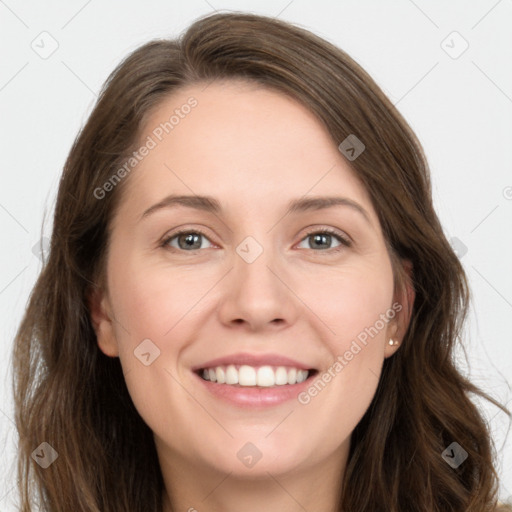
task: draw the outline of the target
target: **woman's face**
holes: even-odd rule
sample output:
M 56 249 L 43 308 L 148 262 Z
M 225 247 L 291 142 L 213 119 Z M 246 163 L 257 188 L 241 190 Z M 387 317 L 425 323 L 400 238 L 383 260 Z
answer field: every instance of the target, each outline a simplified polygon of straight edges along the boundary
M 321 123 L 305 107 L 279 93 L 241 82 L 192 85 L 164 100 L 148 119 L 140 143 L 149 148 L 128 176 L 125 191 L 113 223 L 107 266 L 107 293 L 98 297 L 92 310 L 99 345 L 106 354 L 120 357 L 128 389 L 138 412 L 153 431 L 160 458 L 168 464 L 189 465 L 242 476 L 274 475 L 321 467 L 342 467 L 348 452 L 350 435 L 374 397 L 384 359 L 398 349 L 387 342 L 403 335 L 400 322 L 402 303 L 394 293 L 392 268 L 378 219 L 367 193 Z M 164 125 L 174 115 L 173 124 Z

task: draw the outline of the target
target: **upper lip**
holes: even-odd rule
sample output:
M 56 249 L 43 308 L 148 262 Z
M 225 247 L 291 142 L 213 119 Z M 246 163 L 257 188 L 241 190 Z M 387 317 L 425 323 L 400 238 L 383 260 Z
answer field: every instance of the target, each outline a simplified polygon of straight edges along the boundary
M 210 360 L 195 366 L 191 369 L 194 371 L 218 366 L 231 365 L 246 365 L 258 367 L 261 366 L 286 366 L 304 370 L 313 369 L 311 365 L 305 364 L 291 358 L 277 354 L 261 354 L 237 353 Z

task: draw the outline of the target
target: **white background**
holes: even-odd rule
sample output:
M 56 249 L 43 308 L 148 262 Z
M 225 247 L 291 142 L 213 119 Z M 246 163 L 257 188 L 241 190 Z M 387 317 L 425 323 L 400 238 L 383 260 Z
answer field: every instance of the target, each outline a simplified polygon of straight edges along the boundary
M 468 275 L 473 294 L 472 311 L 465 340 L 470 366 L 467 370 L 475 383 L 511 408 L 512 338 L 510 331 L 512 305 L 512 0 L 452 1 L 400 0 L 392 1 L 308 1 L 304 0 L 246 1 L 205 0 L 175 1 L 153 0 L 148 2 L 83 0 L 38 2 L 34 1 L 0 0 L 0 131 L 1 150 L 0 222 L 2 239 L 0 257 L 1 380 L 0 397 L 0 510 L 15 511 L 15 455 L 16 436 L 12 420 L 11 363 L 12 340 L 42 263 L 33 248 L 41 239 L 43 215 L 46 210 L 45 236 L 50 233 L 52 211 L 63 162 L 78 131 L 87 118 L 102 83 L 122 58 L 141 44 L 156 37 L 175 37 L 197 17 L 218 10 L 243 10 L 273 16 L 302 25 L 344 49 L 371 74 L 408 120 L 424 147 L 431 167 L 435 205 L 449 239 L 458 238 L 459 255 Z M 493 406 L 481 404 L 493 430 L 500 463 L 501 499 L 510 498 L 512 491 L 512 442 L 505 439 L 509 425 L 506 416 Z M 57 50 L 44 60 L 31 46 L 51 48 L 51 37 L 59 44 Z M 465 44 L 455 31 L 470 45 L 458 58 L 453 58 Z

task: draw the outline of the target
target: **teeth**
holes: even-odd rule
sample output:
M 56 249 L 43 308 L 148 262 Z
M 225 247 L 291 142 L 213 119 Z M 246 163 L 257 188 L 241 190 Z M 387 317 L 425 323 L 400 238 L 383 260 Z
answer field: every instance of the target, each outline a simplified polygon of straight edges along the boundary
M 239 384 L 242 386 L 256 386 L 256 370 L 252 367 L 246 365 L 242 365 L 238 371 L 239 377 Z
M 233 365 L 221 366 L 202 370 L 202 375 L 203 379 L 222 384 L 232 385 L 268 387 L 286 385 L 291 385 L 305 381 L 309 375 L 309 371 L 293 368 L 287 368 L 282 366 L 276 367 L 268 366 L 254 367 L 247 365 L 238 366 Z
M 283 385 L 288 384 L 288 373 L 285 367 L 278 367 L 275 373 L 275 384 L 278 385 Z
M 297 373 L 296 380 L 297 383 L 300 383 L 307 379 L 307 372 L 306 374 L 302 371 L 299 370 Z
M 257 386 L 268 387 L 275 385 L 275 373 L 271 366 L 264 366 L 257 369 Z
M 226 370 L 226 384 L 232 385 L 234 384 L 238 384 L 239 380 L 239 374 L 237 370 L 234 365 L 229 365 Z
M 223 368 L 221 367 L 217 367 L 215 371 L 216 373 L 216 381 L 219 383 L 225 383 L 226 381 L 225 372 Z

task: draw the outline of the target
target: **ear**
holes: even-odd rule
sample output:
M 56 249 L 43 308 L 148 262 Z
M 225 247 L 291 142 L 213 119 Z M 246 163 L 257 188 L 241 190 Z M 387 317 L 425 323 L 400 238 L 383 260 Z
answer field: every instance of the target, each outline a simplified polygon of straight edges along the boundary
M 395 353 L 399 348 L 407 331 L 409 325 L 415 298 L 415 292 L 413 284 L 413 264 L 408 260 L 402 260 L 401 263 L 403 266 L 405 276 L 404 277 L 401 289 L 395 291 L 393 309 L 396 313 L 394 318 L 389 321 L 386 333 L 385 358 L 389 357 Z M 394 344 L 390 345 L 388 340 L 393 340 Z
M 108 295 L 102 288 L 96 286 L 89 289 L 87 294 L 87 298 L 91 319 L 96 335 L 99 348 L 105 355 L 116 358 L 119 354 L 117 341 L 115 337 L 113 321 L 113 317 L 109 300 Z

